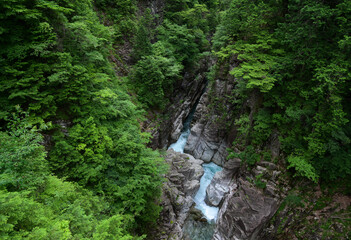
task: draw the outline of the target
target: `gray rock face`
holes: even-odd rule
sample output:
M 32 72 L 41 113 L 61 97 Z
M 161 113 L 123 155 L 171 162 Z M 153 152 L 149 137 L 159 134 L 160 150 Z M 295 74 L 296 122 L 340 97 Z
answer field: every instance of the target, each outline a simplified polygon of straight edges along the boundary
M 238 171 L 239 171 L 242 164 L 242 163 L 241 159 L 237 158 L 230 158 L 232 159 L 228 159 L 223 165 L 224 168 L 230 170 L 231 170 L 236 173 Z
M 234 181 L 233 176 L 234 176 L 234 172 L 233 170 L 223 169 L 223 170 L 216 173 L 209 186 L 207 187 L 206 192 L 206 196 L 205 201 L 208 205 L 218 207 L 222 201 L 224 197 L 229 191 L 230 190 L 229 186 L 232 181 Z
M 211 205 L 220 207 L 217 223 L 213 240 L 259 239 L 259 235 L 277 210 L 279 203 L 279 197 L 276 192 L 277 188 L 273 182 L 280 173 L 276 166 L 268 162 L 263 162 L 250 173 L 241 170 L 241 160 L 236 158 L 227 160 L 227 149 L 237 134 L 234 126 L 226 128 L 222 122 L 229 122 L 230 113 L 222 119 L 222 114 L 232 111 L 230 101 L 225 100 L 224 109 L 214 109 L 210 107 L 210 98 L 225 96 L 232 92 L 233 87 L 226 80 L 217 80 L 201 98 L 196 110 L 191 128 L 191 132 L 184 151 L 192 155 L 176 153 L 169 149 L 166 160 L 172 168 L 167 176 L 169 181 L 165 183 L 162 205 L 164 210 L 162 212 L 158 230 L 159 235 L 152 239 L 180 239 L 184 238 L 182 230 L 185 220 L 189 215 L 190 210 L 194 204 L 192 199 L 198 190 L 200 177 L 204 174 L 201 163 L 211 161 L 223 167 L 223 171 L 216 174 L 211 183 L 206 190 L 206 202 Z M 170 113 L 167 119 L 160 122 L 160 126 L 152 133 L 154 137 L 151 147 L 160 148 L 164 147 L 177 140 L 183 127 L 183 123 L 191 108 L 199 97 L 204 85 L 204 76 L 189 82 L 189 77 L 185 77 L 183 83 L 179 87 L 184 94 L 179 94 L 172 100 L 173 104 L 168 111 Z M 278 133 L 272 135 L 269 147 L 275 157 L 279 155 Z M 244 105 L 250 109 L 250 120 L 259 102 L 259 97 L 253 97 Z M 265 189 L 258 188 L 253 182 L 256 176 L 267 175 L 268 171 L 270 176 L 259 186 Z M 250 182 L 247 178 L 251 178 Z
M 142 127 L 144 131 L 150 132 L 152 136 L 152 140 L 148 145 L 154 149 L 166 148 L 171 144 L 175 142 L 180 136 L 184 121 L 189 114 L 192 108 L 200 97 L 206 85 L 206 79 L 204 73 L 208 67 L 210 60 L 208 59 L 203 59 L 200 63 L 198 68 L 192 74 L 186 73 L 181 83 L 175 87 L 172 96 L 169 97 L 172 104 L 169 105 L 164 112 L 150 112 L 147 120 L 143 123 Z
M 175 119 L 172 124 L 172 128 L 173 130 L 171 133 L 171 141 L 172 141 L 176 142 L 178 139 L 180 135 L 183 128 L 183 123 L 190 111 L 192 102 L 191 101 L 187 101 L 182 104 L 182 109 L 185 109 L 179 113 L 179 114 Z M 186 109 L 188 110 L 185 110 Z
M 225 131 L 221 130 L 220 131 L 221 127 L 215 122 L 216 116 L 212 116 L 211 119 L 205 119 L 208 114 L 209 110 L 207 106 L 209 104 L 208 93 L 205 93 L 201 98 L 195 114 L 195 122 L 191 129 L 191 132 L 184 150 L 184 152 L 188 153 L 192 155 L 196 158 L 200 159 L 206 162 L 212 161 L 219 165 L 223 166 L 227 155 L 226 149 L 228 146 L 225 140 Z
M 225 198 L 222 206 L 219 212 L 217 224 L 213 240 L 222 240 L 245 239 L 254 240 L 258 239 L 258 235 L 278 209 L 279 201 L 274 194 L 275 190 L 273 185 L 269 184 L 268 185 L 270 193 L 257 188 L 250 182 L 243 178 L 239 178 L 236 183 L 232 182 L 229 187 L 229 193 Z
M 200 186 L 200 179 L 203 175 L 204 171 L 201 165 L 203 161 L 196 159 L 190 155 L 176 152 L 172 149 L 167 151 L 166 160 L 170 167 L 170 170 L 166 177 L 168 181 L 164 183 L 162 201 L 161 205 L 163 208 L 158 225 L 160 226 L 156 230 L 155 239 L 168 239 L 177 240 L 182 238 L 182 228 L 186 218 L 188 217 L 190 210 L 194 203 L 193 198 Z

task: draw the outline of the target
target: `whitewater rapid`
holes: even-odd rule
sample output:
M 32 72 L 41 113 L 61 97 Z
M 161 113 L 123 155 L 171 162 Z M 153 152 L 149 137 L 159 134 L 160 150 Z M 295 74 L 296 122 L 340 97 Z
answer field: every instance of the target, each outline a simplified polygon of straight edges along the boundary
M 223 169 L 220 167 L 212 162 L 207 164 L 203 164 L 203 167 L 205 171 L 200 181 L 200 187 L 194 199 L 194 200 L 196 204 L 195 208 L 199 209 L 204 215 L 209 222 L 215 222 L 218 214 L 219 208 L 217 207 L 208 206 L 205 202 L 206 192 L 206 190 L 208 186 L 211 182 L 216 172 L 220 171 Z
M 170 145 L 169 149 L 174 149 L 174 151 L 182 153 L 184 153 L 184 149 L 188 138 L 190 134 L 190 128 L 187 129 L 182 131 L 182 132 L 176 143 L 174 143 Z

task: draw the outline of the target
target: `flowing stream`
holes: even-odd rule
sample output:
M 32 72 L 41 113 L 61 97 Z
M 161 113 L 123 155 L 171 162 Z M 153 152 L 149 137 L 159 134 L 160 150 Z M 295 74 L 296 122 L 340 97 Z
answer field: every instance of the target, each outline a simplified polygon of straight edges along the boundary
M 190 217 L 186 221 L 183 228 L 184 239 L 189 240 L 211 240 L 213 236 L 216 225 L 216 221 L 218 213 L 219 208 L 215 207 L 209 206 L 205 203 L 206 192 L 207 186 L 211 183 L 212 179 L 217 171 L 221 171 L 223 169 L 217 165 L 213 163 L 206 164 L 202 164 L 205 171 L 200 181 L 200 187 L 194 199 L 196 204 L 195 208 L 200 210 L 208 221 L 204 221 L 206 222 L 200 221 L 196 221 Z
M 223 169 L 214 163 L 210 162 L 212 163 L 204 164 L 203 163 L 204 173 L 200 181 L 200 187 L 194 199 L 194 201 L 196 204 L 195 208 L 199 209 L 203 214 L 207 220 L 207 222 L 201 222 L 195 221 L 191 219 L 187 220 L 184 226 L 184 234 L 186 239 L 193 240 L 210 240 L 213 235 L 218 212 L 219 209 L 216 207 L 209 206 L 205 203 L 206 191 L 207 187 L 211 182 L 216 172 L 220 171 Z M 188 138 L 190 134 L 190 125 L 194 115 L 196 108 L 197 102 L 185 120 L 181 134 L 176 143 L 170 145 L 169 149 L 173 149 L 177 152 L 183 153 Z
M 208 186 L 211 182 L 216 172 L 220 171 L 223 169 L 221 167 L 212 162 L 207 164 L 203 164 L 203 167 L 205 171 L 200 181 L 200 187 L 194 199 L 194 200 L 196 204 L 195 208 L 199 209 L 204 215 L 209 222 L 211 222 L 215 223 L 217 216 L 219 208 L 217 207 L 208 206 L 205 202 L 206 192 L 206 190 Z

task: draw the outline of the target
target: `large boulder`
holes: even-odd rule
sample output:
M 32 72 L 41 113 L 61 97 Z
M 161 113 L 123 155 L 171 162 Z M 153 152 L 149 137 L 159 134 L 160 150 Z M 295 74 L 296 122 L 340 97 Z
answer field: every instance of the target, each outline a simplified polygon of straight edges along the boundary
M 223 169 L 223 170 L 216 173 L 209 186 L 207 187 L 206 192 L 206 196 L 205 201 L 208 205 L 218 207 L 222 201 L 225 195 L 229 192 L 230 188 L 230 186 L 229 188 L 231 182 L 234 181 L 233 177 L 235 172 L 233 170 Z

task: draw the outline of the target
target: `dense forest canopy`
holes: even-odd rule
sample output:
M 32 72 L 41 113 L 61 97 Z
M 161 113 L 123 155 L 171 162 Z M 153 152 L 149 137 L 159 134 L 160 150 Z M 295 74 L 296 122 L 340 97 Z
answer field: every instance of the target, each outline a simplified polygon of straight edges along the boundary
M 235 101 L 241 102 L 255 94 L 261 97 L 262 101 L 252 119 L 248 118 L 247 114 L 242 113 L 240 119 L 236 120 L 237 124 L 241 127 L 245 145 L 249 144 L 264 150 L 265 144 L 273 131 L 279 131 L 281 147 L 286 157 L 289 168 L 294 168 L 297 175 L 302 175 L 316 182 L 320 178 L 327 180 L 350 177 L 351 172 L 350 135 L 350 83 L 350 17 L 351 5 L 350 1 L 249 1 L 234 0 L 227 2 L 227 10 L 223 11 L 221 21 L 214 36 L 213 45 L 219 60 L 224 64 L 230 57 L 235 56 L 239 66 L 230 70 L 230 74 L 234 76 L 237 82 L 237 89 L 232 93 L 236 96 Z
M 143 231 L 143 225 L 155 221 L 160 211 L 156 201 L 161 192 L 162 174 L 165 169 L 159 154 L 145 147 L 149 136 L 140 132 L 139 121 L 143 114 L 132 102 L 124 86 L 116 76 L 107 58 L 111 48 L 113 33 L 112 29 L 101 24 L 94 10 L 92 1 L 1 1 L 0 7 L 1 29 L 1 78 L 0 82 L 1 122 L 1 157 L 0 161 L 1 186 L 1 239 L 27 238 L 80 239 L 86 238 L 107 239 L 132 239 L 128 232 Z M 32 217 L 31 208 L 38 212 Z M 40 146 L 44 141 L 46 149 Z
M 351 1 L 289 0 L 172 0 L 164 1 L 162 15 L 156 14 L 146 7 L 150 1 L 121 0 L 0 0 L 0 239 L 143 239 L 149 224 L 155 222 L 160 211 L 158 200 L 161 194 L 162 176 L 166 169 L 159 152 L 146 148 L 150 136 L 139 129 L 146 110 L 166 111 L 174 88 L 186 72 L 196 68 L 199 60 L 210 54 L 218 61 L 208 76 L 212 81 L 225 70 L 234 79 L 235 89 L 231 95 L 223 96 L 224 102 L 229 101 L 235 107 L 228 112 L 232 120 L 227 126 L 235 125 L 240 133 L 233 146 L 241 152 L 232 151 L 230 156 L 238 156 L 250 165 L 269 155 L 265 144 L 273 133 L 278 133 L 287 170 L 316 182 L 351 178 L 351 125 L 350 120 L 351 58 Z M 113 57 L 121 60 L 115 50 L 126 43 L 131 45 L 129 68 L 122 75 L 109 60 Z M 253 115 L 242 110 L 242 105 L 253 96 L 261 99 Z M 229 68 L 234 60 L 235 68 Z

